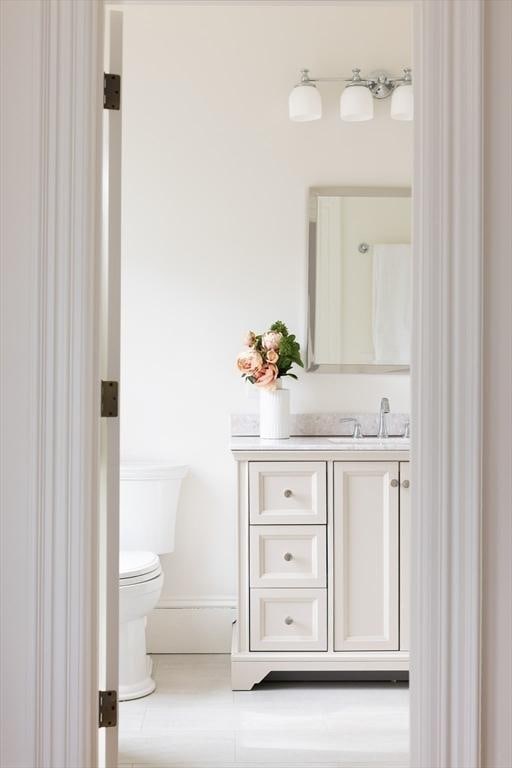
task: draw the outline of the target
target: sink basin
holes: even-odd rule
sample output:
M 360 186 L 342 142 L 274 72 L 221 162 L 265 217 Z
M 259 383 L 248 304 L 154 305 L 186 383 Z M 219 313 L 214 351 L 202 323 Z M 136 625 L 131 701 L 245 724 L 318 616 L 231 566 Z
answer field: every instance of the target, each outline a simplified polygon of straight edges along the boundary
M 342 437 L 330 437 L 328 441 L 339 444 L 352 445 L 355 447 L 375 446 L 376 447 L 383 446 L 390 447 L 388 446 L 404 449 L 409 448 L 410 440 L 400 436 L 396 436 L 385 438 L 379 438 L 376 436 L 371 436 L 359 438 L 344 436 Z

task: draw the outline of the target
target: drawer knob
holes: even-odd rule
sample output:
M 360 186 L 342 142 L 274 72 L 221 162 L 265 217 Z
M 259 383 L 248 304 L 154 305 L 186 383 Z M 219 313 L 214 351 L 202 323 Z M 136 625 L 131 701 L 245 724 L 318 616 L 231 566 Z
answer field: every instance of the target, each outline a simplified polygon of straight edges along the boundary
M 399 483 L 397 479 L 392 479 L 390 485 L 391 483 L 391 487 L 395 488 L 398 487 Z
M 293 624 L 293 618 L 289 616 L 287 616 L 284 621 L 286 625 L 290 625 Z
M 290 489 L 286 489 L 285 491 L 284 489 L 284 495 L 286 498 L 290 498 L 292 495 L 292 491 Z
M 284 560 L 288 562 L 292 560 L 293 559 L 293 555 L 290 553 L 288 552 L 284 554 Z
M 402 485 L 402 487 L 407 489 L 408 488 L 410 487 L 410 481 L 408 480 L 403 480 Z

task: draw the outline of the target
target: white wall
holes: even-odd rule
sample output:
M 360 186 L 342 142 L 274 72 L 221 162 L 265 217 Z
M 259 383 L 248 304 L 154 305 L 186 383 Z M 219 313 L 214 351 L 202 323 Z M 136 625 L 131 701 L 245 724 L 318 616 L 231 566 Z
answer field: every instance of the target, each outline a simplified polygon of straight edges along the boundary
M 287 119 L 287 96 L 300 68 L 309 66 L 313 74 L 346 74 L 357 64 L 365 72 L 382 66 L 394 72 L 411 62 L 409 7 L 267 7 L 149 6 L 125 6 L 123 218 L 122 454 L 126 457 L 168 457 L 191 465 L 179 512 L 176 552 L 164 558 L 166 578 L 163 599 L 166 605 L 220 606 L 232 604 L 235 587 L 234 468 L 227 446 L 229 413 L 256 410 L 257 404 L 234 372 L 234 359 L 246 329 L 262 330 L 279 318 L 304 337 L 306 204 L 308 186 L 359 185 L 405 186 L 410 185 L 412 125 L 389 119 L 389 101 L 376 104 L 376 118 L 369 123 L 343 124 L 337 116 L 340 85 L 323 86 L 324 120 L 296 125 Z M 409 377 L 302 374 L 291 395 L 294 411 L 376 411 L 381 395 L 389 395 L 393 411 L 409 410 Z M 149 637 L 159 650 L 179 650 L 166 635 L 177 612 L 157 615 L 160 629 Z M 220 645 L 224 649 L 230 629 L 226 619 Z

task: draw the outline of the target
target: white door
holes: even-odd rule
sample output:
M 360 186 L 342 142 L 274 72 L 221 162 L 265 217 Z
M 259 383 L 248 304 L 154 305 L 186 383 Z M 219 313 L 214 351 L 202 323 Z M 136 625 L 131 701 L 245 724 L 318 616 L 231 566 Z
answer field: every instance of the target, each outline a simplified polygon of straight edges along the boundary
M 399 650 L 399 608 L 398 604 L 399 576 L 398 526 L 399 518 L 399 462 L 334 462 L 334 650 L 339 651 L 366 650 Z
M 118 691 L 119 580 L 119 417 L 102 417 L 101 438 L 100 510 L 99 571 L 99 646 L 100 652 L 99 689 L 109 691 Z M 120 280 L 121 204 L 121 110 L 104 110 L 103 125 L 103 171 L 102 274 L 101 353 L 101 377 L 103 381 L 119 382 L 120 372 Z M 122 57 L 122 12 L 110 11 L 106 16 L 105 73 L 121 75 Z M 117 727 L 99 729 L 99 766 L 117 767 L 118 733 Z
M 410 651 L 410 608 L 411 592 L 410 588 L 411 578 L 410 560 L 411 556 L 411 514 L 410 491 L 410 462 L 400 462 L 400 469 L 400 650 Z

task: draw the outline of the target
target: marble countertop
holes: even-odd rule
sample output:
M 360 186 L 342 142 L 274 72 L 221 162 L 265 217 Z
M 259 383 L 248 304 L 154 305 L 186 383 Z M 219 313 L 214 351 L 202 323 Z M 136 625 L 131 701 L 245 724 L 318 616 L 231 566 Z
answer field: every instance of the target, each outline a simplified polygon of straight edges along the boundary
M 326 412 L 324 413 L 291 413 L 290 418 L 290 434 L 297 436 L 321 436 L 325 437 L 341 435 L 350 436 L 353 431 L 353 424 L 342 422 L 343 418 L 356 418 L 364 435 L 377 435 L 379 423 L 379 413 Z M 257 437 L 259 433 L 259 414 L 232 414 L 230 418 L 230 435 L 239 437 L 250 436 Z M 387 415 L 387 427 L 389 435 L 403 435 L 405 427 L 410 419 L 407 413 L 392 413 Z
M 390 438 L 377 443 L 375 438 L 365 439 L 354 439 L 344 442 L 334 442 L 327 437 L 317 436 L 293 436 L 288 439 L 276 440 L 262 439 L 255 436 L 235 436 L 230 438 L 230 448 L 232 452 L 243 451 L 315 451 L 331 452 L 338 451 L 353 452 L 368 451 L 377 452 L 386 451 L 390 452 L 409 451 L 410 447 L 410 440 L 400 437 Z

